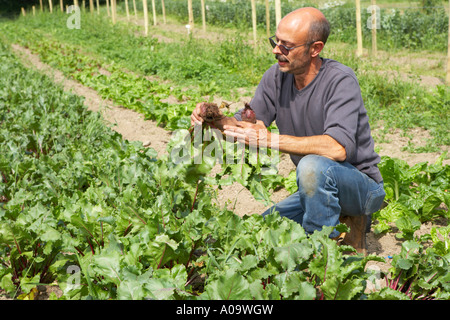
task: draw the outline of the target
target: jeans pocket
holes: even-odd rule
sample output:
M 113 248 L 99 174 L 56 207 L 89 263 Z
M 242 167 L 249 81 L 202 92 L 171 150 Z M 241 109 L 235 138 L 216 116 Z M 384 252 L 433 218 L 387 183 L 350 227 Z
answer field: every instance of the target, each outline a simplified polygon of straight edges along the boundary
M 384 187 L 383 182 L 381 182 L 376 189 L 370 191 L 367 198 L 365 206 L 365 211 L 364 211 L 366 215 L 369 215 L 379 210 L 380 210 L 381 207 L 386 194 L 384 190 Z

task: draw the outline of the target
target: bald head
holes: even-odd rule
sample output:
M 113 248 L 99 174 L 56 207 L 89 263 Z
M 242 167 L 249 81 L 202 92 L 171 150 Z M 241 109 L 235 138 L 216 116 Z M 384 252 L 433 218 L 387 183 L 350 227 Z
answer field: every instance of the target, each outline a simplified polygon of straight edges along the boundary
M 303 8 L 300 8 L 291 12 L 284 17 L 280 22 L 278 29 L 289 30 L 296 35 L 305 34 L 308 42 L 319 41 L 326 43 L 328 36 L 330 32 L 330 27 L 329 23 L 321 11 L 315 8 L 311 7 L 307 7 Z

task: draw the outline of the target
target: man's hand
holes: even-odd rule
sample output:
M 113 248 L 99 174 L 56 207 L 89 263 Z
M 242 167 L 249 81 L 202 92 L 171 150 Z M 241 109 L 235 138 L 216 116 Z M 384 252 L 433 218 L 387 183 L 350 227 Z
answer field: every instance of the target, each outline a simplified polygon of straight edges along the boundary
M 257 147 L 261 147 L 265 148 L 269 147 L 278 149 L 277 146 L 272 146 L 271 144 L 273 140 L 273 135 L 266 127 L 262 121 L 257 120 L 256 124 L 248 123 L 250 122 L 240 121 L 235 125 L 224 125 L 224 134 L 228 136 L 234 137 L 237 141 L 242 142 L 248 145 Z
M 346 157 L 346 152 L 345 148 L 329 135 L 322 135 L 303 137 L 298 137 L 287 135 L 280 135 L 269 132 L 263 122 L 258 120 L 256 124 L 241 121 L 235 126 L 224 125 L 224 135 L 235 137 L 239 141 L 251 146 L 275 149 L 288 154 L 304 156 L 302 155 L 315 154 L 330 158 L 335 161 L 345 161 Z

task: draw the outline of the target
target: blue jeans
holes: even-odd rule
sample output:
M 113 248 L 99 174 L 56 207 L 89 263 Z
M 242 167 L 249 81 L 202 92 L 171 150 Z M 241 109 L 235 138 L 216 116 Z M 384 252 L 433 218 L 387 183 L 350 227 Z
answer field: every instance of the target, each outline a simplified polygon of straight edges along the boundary
M 322 156 L 314 155 L 307 155 L 301 159 L 297 166 L 297 179 L 298 191 L 275 205 L 264 212 L 262 216 L 278 211 L 281 215 L 300 223 L 307 233 L 311 234 L 316 230 L 321 230 L 323 226 L 338 226 L 340 216 L 354 216 L 365 215 L 369 216 L 380 209 L 385 196 L 383 182 L 378 183 L 347 162 L 337 162 Z M 332 239 L 340 234 L 336 229 L 329 235 Z

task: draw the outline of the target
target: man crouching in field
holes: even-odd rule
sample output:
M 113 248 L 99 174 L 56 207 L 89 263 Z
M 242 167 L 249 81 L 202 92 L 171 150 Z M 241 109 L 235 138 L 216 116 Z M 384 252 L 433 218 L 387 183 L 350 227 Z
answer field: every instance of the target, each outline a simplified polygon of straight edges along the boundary
M 297 179 L 298 191 L 263 213 L 264 216 L 277 210 L 281 215 L 300 223 L 308 234 L 325 226 L 335 226 L 342 222 L 347 224 L 351 229 L 349 234 L 345 235 L 344 243 L 351 245 L 360 253 L 366 253 L 365 235 L 372 213 L 379 210 L 385 196 L 381 174 L 377 166 L 380 158 L 374 150 L 374 144 L 358 81 L 352 69 L 336 61 L 319 57 L 328 37 L 330 28 L 324 15 L 316 8 L 301 8 L 288 14 L 280 21 L 275 35 L 269 38 L 273 51 L 278 62 L 265 72 L 250 104 L 258 120 L 256 124 L 242 121 L 240 110 L 232 117 L 219 120 L 224 133 L 253 145 L 270 146 L 273 139 L 277 139 L 278 143 L 277 149 L 290 155 L 292 160 L 297 167 Z M 199 114 L 202 103 L 199 103 L 191 116 L 192 125 L 203 121 Z M 279 131 L 277 136 L 265 129 L 275 120 Z M 336 239 L 344 237 L 335 229 L 329 236 Z M 264 133 L 253 136 L 262 129 Z

